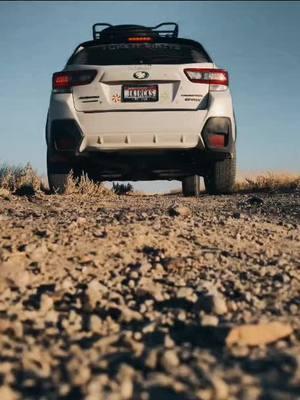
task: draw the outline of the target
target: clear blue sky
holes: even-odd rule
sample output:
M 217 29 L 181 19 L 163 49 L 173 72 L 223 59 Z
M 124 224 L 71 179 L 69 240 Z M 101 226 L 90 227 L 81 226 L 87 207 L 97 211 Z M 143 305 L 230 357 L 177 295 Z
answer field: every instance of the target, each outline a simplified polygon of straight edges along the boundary
M 153 26 L 163 21 L 174 21 L 179 23 L 181 36 L 192 38 L 201 42 L 218 65 L 228 69 L 238 125 L 238 167 L 240 171 L 282 170 L 296 172 L 300 171 L 300 53 L 299 49 L 300 29 L 300 2 L 209 1 L 203 2 L 191 1 L 134 1 L 90 2 L 86 1 L 12 2 L 0 2 L 0 89 L 0 163 L 24 164 L 28 161 L 43 175 L 46 170 L 45 158 L 46 150 L 44 130 L 51 86 L 51 74 L 62 69 L 68 57 L 78 43 L 91 38 L 91 25 L 96 22 L 106 22 L 114 24 L 133 23 Z

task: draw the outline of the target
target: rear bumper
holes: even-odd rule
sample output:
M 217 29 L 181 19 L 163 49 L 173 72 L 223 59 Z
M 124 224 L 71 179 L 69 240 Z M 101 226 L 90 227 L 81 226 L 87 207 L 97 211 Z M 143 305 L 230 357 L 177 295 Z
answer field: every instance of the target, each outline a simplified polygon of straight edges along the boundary
M 230 95 L 226 93 L 215 93 L 210 99 L 209 107 L 205 110 L 187 111 L 188 110 L 164 111 L 97 112 L 95 113 L 75 112 L 72 101 L 72 97 L 55 99 L 51 104 L 46 131 L 47 144 L 51 151 L 52 161 L 56 163 L 67 162 L 88 170 L 92 170 L 106 179 L 156 179 L 160 177 L 176 177 L 202 173 L 212 161 L 231 158 L 235 140 L 235 123 Z M 225 134 L 225 146 L 221 148 L 210 148 L 209 139 L 210 133 Z M 66 135 L 66 142 L 73 144 L 73 148 L 62 149 L 58 148 L 55 139 Z
M 49 125 L 47 131 L 47 142 L 51 141 L 51 126 L 53 121 L 73 119 L 82 133 L 82 139 L 78 152 L 106 150 L 153 149 L 172 149 L 205 148 L 205 144 L 201 133 L 207 120 L 211 117 L 223 117 L 231 119 L 233 139 L 235 135 L 235 127 L 230 90 L 221 92 L 211 92 L 205 107 L 194 110 L 179 109 L 167 110 L 154 110 L 120 111 L 79 112 L 75 110 L 72 94 L 52 94 L 49 109 Z
M 76 120 L 72 119 L 60 119 L 52 120 L 47 126 L 47 135 L 48 139 L 47 144 L 56 151 L 67 153 L 72 153 L 77 156 L 85 156 L 86 154 L 112 152 L 124 153 L 138 151 L 158 152 L 164 150 L 186 150 L 190 149 L 203 150 L 210 150 L 214 153 L 231 153 L 234 140 L 232 123 L 229 117 L 209 117 L 205 122 L 201 131 L 197 132 L 177 133 L 178 132 L 154 133 L 134 133 L 122 132 L 92 135 L 88 135 L 84 134 L 80 126 Z M 216 135 L 223 137 L 224 146 L 220 147 L 216 146 L 211 142 L 210 138 Z

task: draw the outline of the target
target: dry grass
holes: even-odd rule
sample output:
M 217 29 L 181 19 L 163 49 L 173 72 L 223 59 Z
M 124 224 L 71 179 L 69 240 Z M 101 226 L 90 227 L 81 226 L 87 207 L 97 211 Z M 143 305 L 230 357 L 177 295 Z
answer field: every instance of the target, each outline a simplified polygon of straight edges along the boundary
M 44 191 L 46 189 L 44 184 L 42 180 L 38 175 L 36 171 L 32 167 L 29 163 L 24 166 L 26 167 L 10 166 L 4 165 L 0 166 L 0 187 L 2 191 L 6 191 L 10 193 L 15 193 L 17 192 L 22 193 L 22 190 L 27 191 L 29 190 L 33 193 Z
M 294 191 L 300 188 L 300 175 L 296 175 L 280 173 L 274 173 L 268 172 L 268 173 L 251 178 L 245 178 L 241 180 L 238 180 L 235 186 L 235 192 L 245 193 L 248 192 L 272 192 L 276 191 L 289 192 Z
M 22 195 L 33 195 L 37 193 L 44 193 L 48 194 L 50 193 L 49 189 L 42 179 L 29 163 L 25 167 L 1 165 L 0 167 L 0 197 L 8 199 L 10 198 L 11 194 Z M 112 191 L 101 184 L 93 182 L 85 175 L 83 175 L 79 178 L 75 178 L 71 172 L 68 177 L 67 185 L 65 194 L 76 194 L 92 196 L 104 196 L 113 195 Z
M 0 165 L 0 197 L 5 198 L 9 198 L 11 194 L 20 194 L 50 193 L 48 189 L 41 178 L 29 163 L 25 167 Z M 258 176 L 241 178 L 237 180 L 234 191 L 238 193 L 261 192 L 273 192 L 277 191 L 286 192 L 291 192 L 300 189 L 300 174 L 276 173 L 269 172 Z M 91 196 L 116 196 L 111 189 L 104 187 L 103 184 L 95 182 L 89 179 L 88 176 L 83 174 L 80 178 L 75 178 L 71 172 L 67 180 L 66 194 L 77 194 Z M 176 195 L 181 193 L 181 188 L 171 190 L 168 194 L 172 194 Z M 144 195 L 144 193 L 132 191 L 129 195 Z
M 238 178 L 235 185 L 234 192 L 238 193 L 261 192 L 273 192 L 277 191 L 286 192 L 291 192 L 300 189 L 300 174 L 280 173 L 276 173 L 268 172 L 263 174 L 251 177 Z M 171 189 L 168 193 L 164 195 L 179 195 L 182 193 L 181 188 Z M 201 193 L 205 193 L 204 188 L 202 183 Z
M 68 176 L 65 194 L 67 195 L 72 194 L 77 194 L 91 196 L 114 196 L 113 192 L 109 189 L 103 186 L 103 184 L 95 182 L 88 178 L 87 174 L 82 174 L 80 178 L 75 178 L 72 171 Z

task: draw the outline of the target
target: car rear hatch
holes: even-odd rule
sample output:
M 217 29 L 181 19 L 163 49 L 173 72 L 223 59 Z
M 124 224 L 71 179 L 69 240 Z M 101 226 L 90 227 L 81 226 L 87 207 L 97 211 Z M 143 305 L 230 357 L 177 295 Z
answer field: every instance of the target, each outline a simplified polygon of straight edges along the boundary
M 70 70 L 91 69 L 96 71 L 95 79 L 87 85 L 81 85 L 73 87 L 73 97 L 76 110 L 82 112 L 88 112 L 126 110 L 194 110 L 205 107 L 210 84 L 196 84 L 191 82 L 184 71 L 188 68 L 213 68 L 213 64 L 207 60 L 206 56 L 191 46 L 173 43 L 118 43 L 116 44 L 100 44 L 79 50 L 72 63 L 66 68 Z

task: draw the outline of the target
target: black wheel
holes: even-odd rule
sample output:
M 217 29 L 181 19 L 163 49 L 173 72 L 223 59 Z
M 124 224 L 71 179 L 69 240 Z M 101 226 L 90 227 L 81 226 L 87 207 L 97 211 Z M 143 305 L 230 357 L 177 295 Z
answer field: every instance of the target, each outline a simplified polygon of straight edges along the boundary
M 234 150 L 232 158 L 214 162 L 206 173 L 204 179 L 206 190 L 209 194 L 228 194 L 233 192 L 235 180 L 236 172 L 236 151 Z
M 200 176 L 196 175 L 195 175 L 184 178 L 182 181 L 182 192 L 184 196 L 198 196 L 200 192 Z
M 75 170 L 73 166 L 69 163 L 64 161 L 65 162 L 59 161 L 54 161 L 52 152 L 48 150 L 47 155 L 47 173 L 49 186 L 51 193 L 57 193 L 61 194 L 65 192 L 67 187 L 68 177 L 72 170 L 75 179 L 81 175 L 80 171 Z

